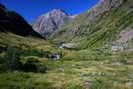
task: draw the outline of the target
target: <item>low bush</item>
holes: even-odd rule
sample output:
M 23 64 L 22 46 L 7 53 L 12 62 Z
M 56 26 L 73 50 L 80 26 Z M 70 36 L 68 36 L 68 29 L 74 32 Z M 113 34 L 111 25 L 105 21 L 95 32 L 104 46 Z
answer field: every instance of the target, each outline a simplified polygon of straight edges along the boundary
M 23 65 L 22 70 L 26 72 L 39 72 L 44 73 L 46 71 L 47 67 L 46 68 L 45 64 L 43 64 L 40 60 L 39 62 L 39 58 L 32 56 L 30 57 L 28 57 L 23 60 L 22 61 Z

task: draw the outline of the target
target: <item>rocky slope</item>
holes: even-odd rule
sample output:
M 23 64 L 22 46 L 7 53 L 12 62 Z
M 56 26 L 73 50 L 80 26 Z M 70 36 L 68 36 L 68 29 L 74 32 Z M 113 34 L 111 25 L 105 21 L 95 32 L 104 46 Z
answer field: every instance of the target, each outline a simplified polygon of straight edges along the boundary
M 7 9 L 6 8 L 4 5 L 0 4 L 0 32 L 10 32 L 14 33 L 18 35 L 25 36 L 32 36 L 41 37 L 42 39 L 42 36 L 33 30 L 31 26 L 24 20 L 24 18 L 17 13 L 13 11 L 10 11 Z
M 120 33 L 124 30 L 133 28 L 133 1 L 129 0 L 111 0 L 111 1 L 110 5 L 108 5 L 104 2 L 100 2 L 93 8 L 87 12 L 81 15 L 80 15 L 74 20 L 57 31 L 51 36 L 51 39 L 55 42 L 59 43 L 64 42 L 70 42 L 74 43 L 74 42 L 79 44 L 78 47 L 79 48 L 88 48 L 93 47 L 95 48 L 104 46 L 106 44 L 110 44 L 120 38 Z
M 36 20 L 32 23 L 32 25 L 35 31 L 39 32 L 42 36 L 47 38 L 58 29 L 63 26 L 63 25 L 67 23 L 71 20 L 75 18 L 75 16 L 72 16 L 68 14 L 64 11 L 60 9 L 55 9 L 51 11 L 46 14 L 45 14 L 41 16 Z

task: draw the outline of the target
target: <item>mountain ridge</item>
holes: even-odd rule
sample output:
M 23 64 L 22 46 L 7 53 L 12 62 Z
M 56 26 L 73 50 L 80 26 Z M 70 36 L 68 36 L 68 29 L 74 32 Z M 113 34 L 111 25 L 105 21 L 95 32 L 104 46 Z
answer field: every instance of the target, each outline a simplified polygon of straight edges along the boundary
M 42 38 L 42 36 L 40 35 L 32 29 L 32 28 L 26 21 L 23 17 L 14 11 L 11 11 L 7 9 L 4 5 L 0 4 L 0 14 L 1 12 L 0 17 L 0 31 L 3 32 L 10 32 L 18 35 L 25 36 L 33 36 Z

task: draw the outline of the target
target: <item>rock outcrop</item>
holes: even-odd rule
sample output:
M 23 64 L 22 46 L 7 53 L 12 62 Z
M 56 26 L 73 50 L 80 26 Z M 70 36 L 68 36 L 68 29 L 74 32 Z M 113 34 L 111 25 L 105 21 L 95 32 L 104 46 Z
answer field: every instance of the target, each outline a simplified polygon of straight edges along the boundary
M 75 18 L 77 16 L 72 16 L 68 14 L 64 11 L 60 9 L 55 9 L 51 11 L 46 14 L 45 14 L 41 16 L 36 20 L 32 23 L 32 25 L 35 31 L 39 32 L 42 36 L 47 38 L 53 33 L 60 28 L 65 24 L 69 22 L 71 20 Z

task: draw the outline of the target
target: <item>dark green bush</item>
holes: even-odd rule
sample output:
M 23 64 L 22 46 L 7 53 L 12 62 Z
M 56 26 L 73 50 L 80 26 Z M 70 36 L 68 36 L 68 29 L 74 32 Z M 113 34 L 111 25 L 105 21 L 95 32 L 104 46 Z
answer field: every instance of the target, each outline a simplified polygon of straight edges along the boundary
M 44 73 L 46 70 L 47 69 L 45 65 L 38 60 L 37 58 L 32 56 L 33 57 L 29 57 L 25 59 L 22 61 L 23 65 L 22 70 L 26 72 L 39 72 Z

